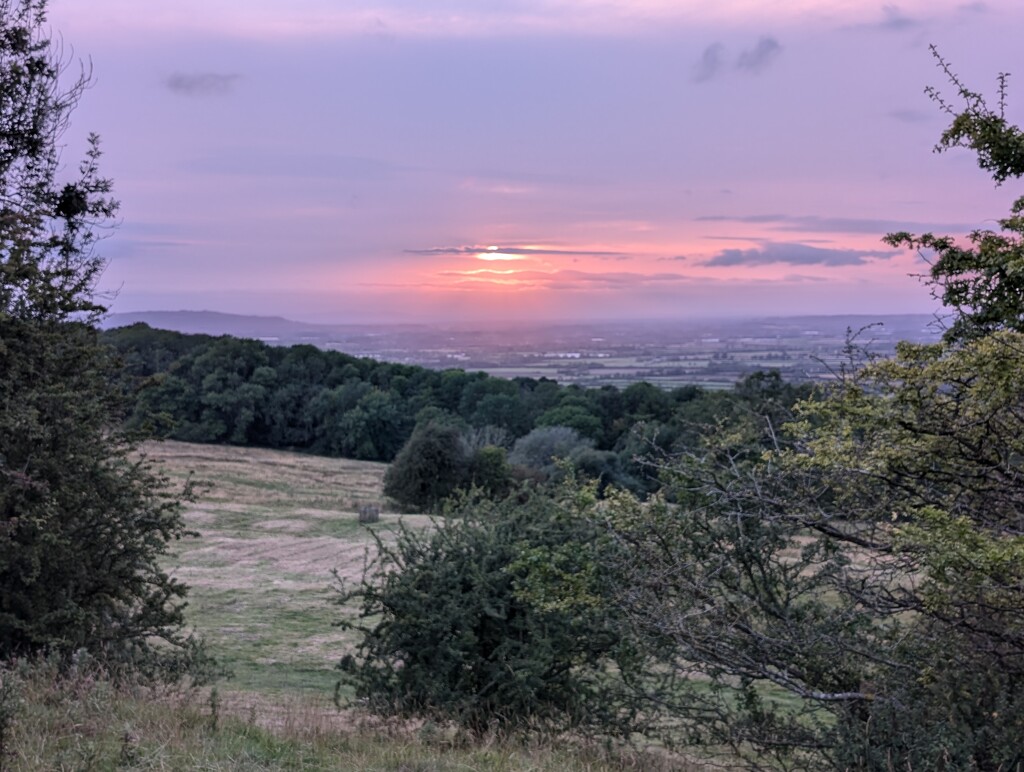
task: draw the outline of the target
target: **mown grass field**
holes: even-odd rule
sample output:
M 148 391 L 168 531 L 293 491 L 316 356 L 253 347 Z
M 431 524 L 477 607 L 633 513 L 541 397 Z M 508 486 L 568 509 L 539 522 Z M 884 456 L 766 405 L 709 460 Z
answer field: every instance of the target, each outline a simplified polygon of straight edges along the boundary
M 349 580 L 357 580 L 373 542 L 368 529 L 357 522 L 359 504 L 381 503 L 385 465 L 264 450 L 167 442 L 149 445 L 144 449 L 178 484 L 190 477 L 197 483 L 197 500 L 186 508 L 186 522 L 200 536 L 180 543 L 168 567 L 191 587 L 188 622 L 206 639 L 214 655 L 236 674 L 228 686 L 236 691 L 304 693 L 326 699 L 335 683 L 334 665 L 352 645 L 351 637 L 333 625 L 343 611 L 331 603 L 337 592 L 333 572 Z M 375 529 L 386 530 L 403 518 L 425 526 L 427 518 L 384 513 Z
M 164 693 L 143 689 L 115 690 L 101 676 L 85 671 L 63 679 L 39 663 L 14 671 L 0 671 L 0 770 L 376 770 L 396 772 L 610 772 L 614 770 L 697 770 L 699 766 L 642 752 L 585 745 L 566 740 L 513 744 L 491 740 L 473 743 L 429 724 L 382 725 L 353 710 L 339 710 L 333 705 L 334 665 L 356 642 L 332 624 L 345 611 L 331 602 L 336 595 L 333 572 L 352 581 L 358 578 L 374 541 L 367 527 L 358 523 L 359 504 L 381 503 L 385 465 L 264 450 L 166 442 L 146 445 L 142 450 L 174 483 L 197 482 L 197 498 L 185 508 L 186 521 L 199 536 L 177 543 L 166 567 L 191 586 L 186 619 L 235 676 L 211 689 Z M 384 511 L 375 529 L 385 537 L 401 519 L 417 527 L 429 527 L 429 518 Z

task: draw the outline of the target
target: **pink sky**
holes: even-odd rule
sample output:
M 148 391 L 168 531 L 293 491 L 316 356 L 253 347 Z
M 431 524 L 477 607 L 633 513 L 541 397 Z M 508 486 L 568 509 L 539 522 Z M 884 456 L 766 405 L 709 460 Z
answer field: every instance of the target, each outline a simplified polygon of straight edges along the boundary
M 922 93 L 928 84 L 949 90 L 927 49 L 934 42 L 973 88 L 992 92 L 997 72 L 1022 70 L 1019 37 L 1024 11 L 1015 0 L 892 4 L 803 0 L 788 2 L 653 0 L 393 0 L 386 2 L 191 0 L 154 4 L 124 0 L 52 0 L 50 22 L 77 56 L 91 59 L 97 83 L 84 97 L 68 137 L 70 158 L 88 130 L 103 135 L 106 168 L 123 203 L 123 224 L 102 246 L 110 261 L 103 288 L 118 290 L 114 311 L 204 309 L 339 321 L 386 321 L 928 312 L 935 304 L 913 276 L 927 267 L 917 256 L 894 252 L 879 240 L 890 229 L 958 233 L 996 224 L 1020 186 L 994 187 L 967 152 L 934 155 L 944 116 Z M 1011 117 L 1020 122 L 1024 103 L 1011 77 Z

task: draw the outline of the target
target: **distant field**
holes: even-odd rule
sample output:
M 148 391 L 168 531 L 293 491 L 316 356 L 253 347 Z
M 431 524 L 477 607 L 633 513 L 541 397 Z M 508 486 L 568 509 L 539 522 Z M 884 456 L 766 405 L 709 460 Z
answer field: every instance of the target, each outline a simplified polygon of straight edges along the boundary
M 385 465 L 267 450 L 165 442 L 148 444 L 143 449 L 172 479 L 183 482 L 190 474 L 200 484 L 197 501 L 187 507 L 186 521 L 201 537 L 181 542 L 168 568 L 191 587 L 187 620 L 209 643 L 214 654 L 235 672 L 230 689 L 264 692 L 305 692 L 328 696 L 336 678 L 333 666 L 352 643 L 349 635 L 332 626 L 342 611 L 332 605 L 332 570 L 350 579 L 359 577 L 371 538 L 367 529 L 357 523 L 357 507 L 363 503 L 380 502 Z M 384 513 L 377 528 L 387 529 L 402 519 L 427 525 L 427 518 Z

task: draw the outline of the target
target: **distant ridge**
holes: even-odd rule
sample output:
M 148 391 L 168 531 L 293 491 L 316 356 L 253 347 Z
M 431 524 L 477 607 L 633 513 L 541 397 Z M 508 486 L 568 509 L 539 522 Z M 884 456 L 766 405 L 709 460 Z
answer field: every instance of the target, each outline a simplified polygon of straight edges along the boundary
M 611 330 L 628 335 L 644 336 L 652 332 L 683 331 L 694 333 L 733 335 L 743 328 L 757 327 L 763 333 L 813 327 L 825 333 L 834 334 L 848 328 L 855 332 L 862 328 L 873 328 L 874 334 L 912 340 L 934 340 L 939 334 L 934 327 L 935 317 L 929 314 L 851 314 L 708 319 L 575 321 L 495 322 L 436 324 L 351 324 L 302 322 L 279 316 L 244 315 L 212 311 L 144 311 L 109 314 L 100 325 L 105 329 L 128 326 L 141 322 L 155 328 L 190 334 L 227 335 L 242 338 L 254 338 L 282 344 L 307 342 L 334 348 L 340 343 L 377 348 L 384 338 L 403 341 L 403 346 L 422 344 L 442 333 L 460 337 L 499 332 L 506 336 L 514 331 L 516 338 L 531 332 Z
M 305 338 L 318 339 L 331 335 L 363 333 L 379 328 L 379 325 L 332 324 L 320 324 L 296 321 L 277 316 L 240 315 L 213 311 L 142 311 L 110 314 L 100 324 L 105 329 L 128 326 L 142 322 L 154 328 L 190 334 L 227 335 L 244 338 L 297 340 Z M 420 325 L 388 325 L 393 328 L 420 329 Z

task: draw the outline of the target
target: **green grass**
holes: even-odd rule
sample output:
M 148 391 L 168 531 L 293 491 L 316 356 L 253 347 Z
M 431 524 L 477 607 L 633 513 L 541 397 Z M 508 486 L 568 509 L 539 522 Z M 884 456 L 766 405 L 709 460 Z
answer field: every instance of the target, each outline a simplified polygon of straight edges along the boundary
M 273 702 L 226 697 L 206 691 L 155 692 L 137 686 L 116 688 L 99 673 L 86 667 L 62 677 L 46 662 L 0 670 L 0 724 L 3 730 L 2 769 L 23 772 L 62 770 L 205 770 L 209 772 L 259 770 L 317 770 L 401 772 L 610 772 L 614 770 L 697 770 L 652 755 L 587 745 L 577 742 L 513 744 L 490 738 L 475 742 L 432 726 L 365 725 L 348 713 L 298 699 Z
M 220 662 L 234 672 L 234 678 L 219 684 L 215 701 L 208 690 L 169 694 L 138 688 L 116 689 L 99 674 L 84 671 L 62 679 L 44 663 L 22 668 L 19 676 L 0 670 L 0 685 L 17 682 L 15 697 L 0 690 L 0 736 L 8 739 L 0 770 L 389 770 L 395 772 L 520 772 L 610 772 L 614 770 L 700 769 L 674 758 L 670 763 L 655 755 L 587 746 L 562 737 L 524 746 L 490 740 L 472 742 L 432 726 L 367 724 L 367 717 L 352 711 L 339 712 L 332 703 L 337 661 L 356 644 L 355 636 L 333 625 L 345 610 L 335 605 L 334 570 L 351 582 L 358 579 L 373 539 L 370 531 L 356 521 L 360 503 L 382 503 L 383 465 L 271 451 L 167 442 L 144 448 L 172 481 L 182 482 L 192 477 L 205 483 L 184 516 L 200 537 L 179 542 L 166 567 L 190 586 L 186 618 Z M 429 528 L 429 518 L 385 512 L 373 529 L 386 538 L 399 521 Z
M 357 507 L 364 503 L 385 503 L 382 491 L 385 465 L 272 451 L 168 442 L 148 445 L 144 450 L 172 480 L 183 482 L 190 477 L 200 483 L 197 500 L 186 508 L 186 520 L 200 537 L 180 543 L 166 567 L 190 586 L 187 618 L 191 627 L 208 642 L 211 653 L 235 674 L 225 689 L 247 693 L 328 696 L 337 680 L 334 665 L 355 645 L 354 637 L 334 625 L 344 611 L 331 603 L 337 595 L 334 570 L 351 582 L 358 579 L 373 539 L 370 530 L 358 523 Z M 403 519 L 426 525 L 426 518 L 385 513 L 376 529 L 386 533 Z

